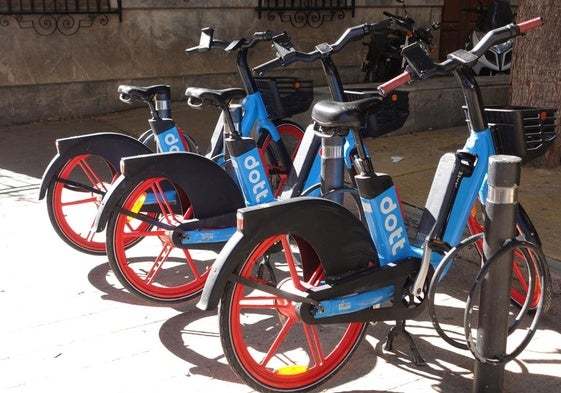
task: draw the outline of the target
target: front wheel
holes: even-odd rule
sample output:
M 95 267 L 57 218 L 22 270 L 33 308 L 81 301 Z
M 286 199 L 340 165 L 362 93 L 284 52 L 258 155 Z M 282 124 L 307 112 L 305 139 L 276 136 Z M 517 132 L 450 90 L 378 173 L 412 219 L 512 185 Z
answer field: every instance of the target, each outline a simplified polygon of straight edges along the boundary
M 221 300 L 219 311 L 219 325 L 222 344 L 226 358 L 236 374 L 247 384 L 258 391 L 277 392 L 304 391 L 313 389 L 335 374 L 349 359 L 358 346 L 365 333 L 366 323 L 309 325 L 301 321 L 293 302 L 280 294 L 276 295 L 247 286 L 247 280 L 266 285 L 288 293 L 302 295 L 308 290 L 321 284 L 325 274 L 320 263 L 314 272 L 303 275 L 303 258 L 317 259 L 313 246 L 303 239 L 286 234 L 280 234 L 262 241 L 250 254 L 237 272 L 246 282 L 230 283 Z
M 525 303 L 531 281 L 535 283 L 534 294 L 529 304 L 529 308 L 534 311 L 540 302 L 541 287 L 543 284 L 545 297 L 544 302 L 546 312 L 551 302 L 552 292 L 550 274 L 547 264 L 542 268 L 544 276 L 541 281 L 537 275 L 531 280 L 529 264 L 537 265 L 538 261 L 536 255 L 523 250 L 515 249 L 513 253 L 513 258 L 512 269 L 513 275 L 510 296 L 512 301 L 519 306 L 522 307 Z M 468 229 L 472 235 L 484 232 L 484 225 L 478 218 L 481 214 L 481 205 L 477 201 L 468 219 Z M 531 240 L 531 234 L 524 233 L 524 229 L 519 225 L 517 225 L 517 233 L 522 236 Z M 478 253 L 483 257 L 483 240 L 480 240 L 475 243 Z M 517 205 L 521 215 L 526 215 L 521 205 Z M 536 267 L 535 271 L 541 271 Z

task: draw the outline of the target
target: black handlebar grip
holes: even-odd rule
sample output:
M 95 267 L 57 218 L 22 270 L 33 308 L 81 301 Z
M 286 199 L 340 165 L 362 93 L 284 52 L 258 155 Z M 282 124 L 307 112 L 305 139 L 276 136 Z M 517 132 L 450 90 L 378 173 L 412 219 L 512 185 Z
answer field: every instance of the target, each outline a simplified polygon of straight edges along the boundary
M 255 32 L 254 34 L 254 38 L 257 39 L 265 41 L 271 41 L 273 37 L 273 35 L 271 31 L 267 30 L 266 31 L 260 32 Z

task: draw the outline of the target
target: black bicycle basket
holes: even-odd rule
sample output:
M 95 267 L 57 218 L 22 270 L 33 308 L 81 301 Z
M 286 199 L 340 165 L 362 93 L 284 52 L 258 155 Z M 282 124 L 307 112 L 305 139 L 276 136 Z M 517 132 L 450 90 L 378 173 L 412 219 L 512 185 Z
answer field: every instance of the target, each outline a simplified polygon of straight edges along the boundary
M 306 112 L 309 108 L 313 100 L 313 80 L 302 80 L 292 77 L 272 77 L 268 78 L 255 78 L 257 87 L 261 94 L 270 118 L 274 120 L 285 118 L 301 113 Z
M 513 155 L 521 157 L 523 162 L 528 162 L 544 154 L 553 141 L 556 137 L 555 127 L 556 113 L 556 109 L 550 108 L 527 107 L 521 106 L 499 106 L 485 108 L 488 122 L 491 128 L 497 154 L 502 154 Z
M 362 137 L 378 137 L 399 129 L 403 126 L 409 115 L 409 101 L 408 92 L 396 90 L 383 99 L 382 105 L 379 111 L 369 116 L 367 120 L 367 127 Z M 345 92 L 347 101 L 354 101 L 374 96 L 380 96 L 377 91 L 346 90 Z

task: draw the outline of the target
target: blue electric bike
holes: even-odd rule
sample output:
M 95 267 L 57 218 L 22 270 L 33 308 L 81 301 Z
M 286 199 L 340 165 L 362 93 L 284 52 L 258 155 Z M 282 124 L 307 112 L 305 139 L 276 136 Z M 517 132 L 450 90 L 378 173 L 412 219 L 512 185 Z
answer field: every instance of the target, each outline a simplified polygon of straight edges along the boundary
M 170 86 L 156 85 L 147 87 L 123 85 L 118 87 L 121 101 L 128 103 L 141 101 L 148 105 L 151 115 L 149 121 L 150 129 L 140 135 L 137 139 L 121 133 L 105 132 L 58 139 L 56 143 L 57 153 L 44 172 L 38 199 L 46 197 L 48 214 L 53 228 L 63 241 L 75 249 L 88 254 L 99 255 L 106 253 L 106 234 L 96 232 L 93 227 L 98 208 L 104 195 L 119 175 L 121 158 L 158 152 L 189 152 L 200 153 L 199 147 L 188 132 L 183 131 L 172 119 Z M 307 110 L 313 99 L 311 81 L 301 81 L 296 78 L 283 78 L 279 79 L 263 78 L 257 81 L 265 93 L 262 100 L 255 100 L 251 106 L 247 105 L 247 112 L 267 121 L 267 127 L 259 128 L 254 132 L 249 128 L 244 128 L 242 136 L 254 136 L 264 159 L 268 176 L 274 178 L 278 188 L 290 169 L 290 152 L 295 150 L 305 131 L 296 123 L 285 118 Z M 219 117 L 205 156 L 219 163 L 224 163 L 223 118 Z M 277 106 L 271 93 L 272 88 L 281 90 L 292 96 L 291 106 L 281 111 L 272 112 Z M 242 57 L 238 65 L 242 79 L 250 70 Z M 215 41 L 214 46 L 225 48 L 228 43 Z M 211 35 L 213 30 L 206 28 L 204 35 Z M 243 97 L 244 91 L 237 91 L 237 97 Z M 280 146 L 285 143 L 289 146 Z
M 472 208 L 478 197 L 486 202 L 488 158 L 497 153 L 511 154 L 513 145 L 504 141 L 521 140 L 522 154 L 541 155 L 555 136 L 553 129 L 543 132 L 539 126 L 526 132 L 521 126 L 515 130 L 521 134 L 504 133 L 502 143 L 488 125 L 478 85 L 471 67 L 486 50 L 541 24 L 541 17 L 516 25 L 512 24 L 489 32 L 472 51 L 461 50 L 450 54 L 445 62 L 435 64 L 416 43 L 402 51 L 409 64 L 407 73 L 379 87 L 385 93 L 412 79 L 425 79 L 435 75 L 454 74 L 462 86 L 470 134 L 462 150 L 445 154 L 439 163 L 415 237 L 409 239 L 394 185 L 389 175 L 375 173 L 369 154 L 362 148 L 361 135 L 368 115 L 380 110 L 381 97 L 345 103 L 324 100 L 314 106 L 312 114 L 317 133 L 324 139 L 338 138 L 353 133 L 357 144 L 357 160 L 362 171 L 355 177 L 368 226 L 342 206 L 326 199 L 314 198 L 298 198 L 238 210 L 237 231 L 224 247 L 213 265 L 198 305 L 202 310 L 214 310 L 217 306 L 221 341 L 225 355 L 234 372 L 253 389 L 264 392 L 300 392 L 315 389 L 342 368 L 360 343 L 369 322 L 394 320 L 399 322 L 389 333 L 387 347 L 391 349 L 393 337 L 400 333 L 409 339 L 415 364 L 423 363 L 412 339 L 405 330 L 405 320 L 415 318 L 426 308 L 428 288 L 432 274 L 446 252 L 460 243 Z M 539 238 L 528 216 L 519 208 L 517 217 L 520 238 L 524 238 L 526 262 L 541 280 L 532 285 L 521 313 L 525 313 L 534 291 L 540 291 L 540 299 L 547 302 L 549 283 Z M 536 121 L 540 121 L 540 111 L 536 111 Z
M 356 143 L 353 135 L 321 141 L 309 127 L 297 150 L 291 169 L 280 183 L 282 190 L 278 193 L 273 191 L 263 168 L 264 160 L 256 151 L 254 140 L 243 137 L 247 129 L 271 127 L 267 119 L 254 119 L 249 109 L 261 98 L 254 79 L 248 72 L 244 78 L 246 94 L 240 104 L 233 99 L 240 99 L 241 89 L 216 90 L 190 87 L 186 92 L 190 105 L 201 107 L 208 105 L 220 108 L 226 125 L 224 142 L 231 167 L 226 171 L 207 158 L 188 153 L 175 153 L 126 158 L 122 160 L 122 174 L 102 201 L 97 220 L 99 229 L 107 228 L 107 253 L 112 270 L 123 286 L 132 293 L 154 302 L 172 303 L 185 301 L 199 294 L 203 287 L 210 267 L 220 249 L 236 230 L 236 212 L 238 208 L 273 202 L 276 198 L 285 199 L 301 195 L 320 195 L 354 207 L 358 215 L 360 210 L 355 189 L 351 187 L 351 177 L 345 182 L 346 172 L 355 172 Z M 323 44 L 310 53 L 296 52 L 286 35 L 257 34 L 250 40 L 238 40 L 228 44 L 224 49 L 238 52 L 238 60 L 245 59 L 245 53 L 259 42 L 271 41 L 279 57 L 255 69 L 260 73 L 279 65 L 287 65 L 297 61 L 321 61 L 333 99 L 348 100 L 331 55 L 343 49 L 348 42 L 360 39 L 389 23 L 385 21 L 377 24 L 364 24 L 347 29 L 337 42 L 331 45 Z M 215 38 L 206 37 L 202 41 L 211 43 L 205 47 L 214 47 Z M 134 240 L 140 243 L 134 247 L 126 247 Z M 200 51 L 200 46 L 189 50 Z

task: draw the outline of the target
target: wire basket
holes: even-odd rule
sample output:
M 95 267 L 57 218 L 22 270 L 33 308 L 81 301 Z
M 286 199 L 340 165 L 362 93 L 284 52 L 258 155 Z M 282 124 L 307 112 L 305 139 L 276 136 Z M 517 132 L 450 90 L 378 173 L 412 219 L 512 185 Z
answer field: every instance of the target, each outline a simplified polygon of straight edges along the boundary
M 365 132 L 364 137 L 377 137 L 399 129 L 402 127 L 409 115 L 409 101 L 408 92 L 404 91 L 395 91 L 383 99 L 382 105 L 379 111 L 369 116 L 367 120 L 367 126 Z M 347 101 L 354 101 L 379 95 L 378 91 L 371 91 L 347 90 L 345 92 Z
M 489 107 L 485 108 L 488 122 L 491 127 L 497 154 L 502 154 L 513 155 L 521 157 L 524 162 L 528 162 L 544 154 L 553 141 L 556 137 L 555 126 L 556 114 L 556 110 L 552 108 L 544 108 L 517 106 L 503 106 L 499 107 Z
M 304 112 L 308 110 L 313 100 L 313 80 L 301 80 L 297 78 L 289 77 L 272 77 L 268 78 L 255 78 L 257 87 L 261 94 L 270 118 L 274 120 L 285 118 Z

